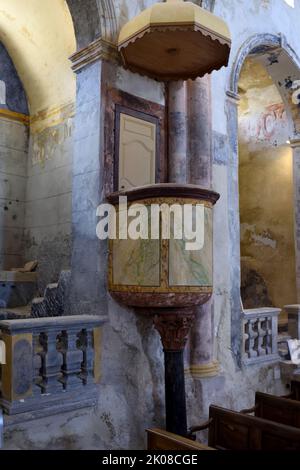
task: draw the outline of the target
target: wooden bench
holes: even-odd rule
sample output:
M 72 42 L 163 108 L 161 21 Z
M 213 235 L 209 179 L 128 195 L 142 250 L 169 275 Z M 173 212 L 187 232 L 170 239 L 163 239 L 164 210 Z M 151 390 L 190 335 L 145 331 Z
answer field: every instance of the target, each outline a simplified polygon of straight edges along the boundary
M 202 429 L 209 428 L 209 433 L 208 446 L 220 450 L 266 450 L 270 451 L 283 450 L 300 450 L 300 429 L 245 414 L 236 412 L 215 406 L 210 407 L 209 421 L 206 425 L 190 429 L 192 434 Z
M 294 400 L 300 401 L 300 381 L 292 381 L 291 384 L 291 393 L 290 398 Z
M 254 412 L 255 416 L 261 418 L 286 425 L 295 427 L 300 428 L 300 401 L 293 400 L 289 398 L 275 396 L 259 392 L 257 392 L 255 398 L 255 407 L 249 410 L 245 410 L 241 413 L 250 413 Z
M 167 451 L 177 450 L 192 451 L 199 451 L 216 450 L 210 448 L 205 445 L 163 430 L 157 429 L 147 429 L 148 443 L 148 450 L 152 450 L 156 451 L 160 450 Z

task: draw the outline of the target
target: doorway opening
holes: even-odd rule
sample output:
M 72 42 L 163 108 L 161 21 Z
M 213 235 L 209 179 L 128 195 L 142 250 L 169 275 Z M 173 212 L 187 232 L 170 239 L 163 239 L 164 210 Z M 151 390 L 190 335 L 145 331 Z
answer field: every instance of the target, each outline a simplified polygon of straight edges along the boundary
M 283 308 L 286 304 L 297 303 L 294 223 L 293 154 L 290 144 L 290 124 L 285 105 L 276 85 L 262 62 L 251 56 L 245 60 L 239 79 L 239 94 L 241 98 L 239 109 L 239 174 L 241 247 L 241 296 L 244 308 L 276 307 Z

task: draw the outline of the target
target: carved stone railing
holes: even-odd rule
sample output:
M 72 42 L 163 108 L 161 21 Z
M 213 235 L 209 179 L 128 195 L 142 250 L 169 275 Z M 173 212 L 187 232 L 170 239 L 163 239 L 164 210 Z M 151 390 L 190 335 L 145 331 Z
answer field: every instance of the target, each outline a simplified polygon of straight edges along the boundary
M 104 317 L 84 316 L 61 317 L 0 321 L 0 339 L 5 342 L 6 354 L 6 364 L 1 366 L 0 403 L 6 414 L 13 415 L 30 412 L 30 416 L 36 417 L 63 411 L 95 405 L 97 393 L 96 384 L 100 382 L 101 338 L 101 328 L 105 321 Z
M 243 310 L 243 354 L 244 364 L 247 365 L 279 360 L 278 349 L 278 317 L 281 312 L 281 309 L 271 308 L 258 308 L 258 309 Z

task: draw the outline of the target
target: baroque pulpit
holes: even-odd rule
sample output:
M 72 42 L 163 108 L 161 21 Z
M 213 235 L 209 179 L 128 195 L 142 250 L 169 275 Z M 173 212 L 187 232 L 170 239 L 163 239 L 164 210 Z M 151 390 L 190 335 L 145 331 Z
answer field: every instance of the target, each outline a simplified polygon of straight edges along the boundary
M 148 214 L 144 219 L 150 219 L 152 205 L 168 207 L 172 213 L 175 205 L 183 210 L 186 205 L 191 207 L 190 218 L 194 221 L 197 206 L 203 208 L 202 221 L 203 239 L 198 248 L 186 250 L 187 240 L 176 238 L 172 230 L 169 238 L 163 235 L 162 219 L 158 223 L 158 237 L 146 239 L 124 239 L 116 229 L 116 240 L 110 240 L 109 261 L 109 289 L 112 296 L 119 302 L 135 309 L 139 314 L 152 316 L 156 330 L 160 333 L 164 351 L 165 374 L 166 427 L 168 431 L 185 436 L 187 431 L 183 352 L 199 306 L 205 304 L 211 298 L 213 290 L 213 208 L 220 196 L 213 191 L 196 185 L 186 184 L 186 155 L 180 151 L 181 145 L 189 136 L 178 134 L 181 100 L 178 91 L 183 80 L 195 79 L 227 65 L 230 51 L 230 33 L 224 21 L 193 3 L 180 0 L 169 0 L 164 3 L 155 4 L 127 23 L 120 32 L 118 47 L 125 67 L 134 72 L 165 82 L 169 98 L 169 183 L 145 186 L 111 194 L 108 198 L 118 214 L 123 210 L 120 206 L 120 197 L 127 198 L 129 208 L 135 204 L 145 207 Z

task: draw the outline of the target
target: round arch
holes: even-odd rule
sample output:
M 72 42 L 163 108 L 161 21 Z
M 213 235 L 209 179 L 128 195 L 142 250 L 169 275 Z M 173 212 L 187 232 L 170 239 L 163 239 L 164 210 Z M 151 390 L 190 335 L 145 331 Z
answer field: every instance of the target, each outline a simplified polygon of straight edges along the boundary
M 116 40 L 118 32 L 118 24 L 113 0 L 65 0 L 68 6 L 73 20 L 78 50 L 82 49 L 100 37 L 114 43 Z
M 238 366 L 242 366 L 242 348 L 241 325 L 242 319 L 240 290 L 241 286 L 240 253 L 239 189 L 238 176 L 238 164 L 239 160 L 238 143 L 238 104 L 239 100 L 238 87 L 241 70 L 247 57 L 254 57 L 263 63 L 277 88 L 284 102 L 290 125 L 290 136 L 294 150 L 294 184 L 295 200 L 294 204 L 295 210 L 296 264 L 296 278 L 298 297 L 300 293 L 300 249 L 300 241 L 299 237 L 300 221 L 299 215 L 300 201 L 298 194 L 300 190 L 300 175 L 298 175 L 300 166 L 300 60 L 296 53 L 289 45 L 283 35 L 265 34 L 257 34 L 250 37 L 241 45 L 233 62 L 229 78 L 227 93 L 228 98 L 227 103 L 227 130 L 229 138 L 230 164 L 233 171 L 229 180 L 228 189 L 229 217 L 230 256 L 231 260 L 230 271 L 231 283 L 230 288 L 231 310 L 231 349 Z
M 286 106 L 286 111 L 290 120 L 291 138 L 299 138 L 300 134 L 300 60 L 296 53 L 289 45 L 283 35 L 263 34 L 258 34 L 252 36 L 246 40 L 240 48 L 234 61 L 230 75 L 227 95 L 238 96 L 238 85 L 241 71 L 246 58 L 250 56 L 257 56 L 263 64 L 272 78 Z

